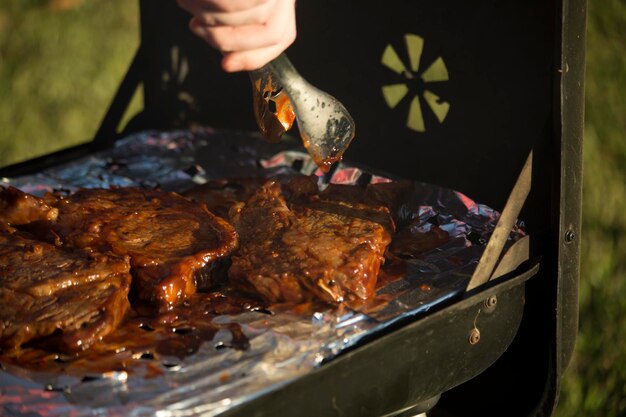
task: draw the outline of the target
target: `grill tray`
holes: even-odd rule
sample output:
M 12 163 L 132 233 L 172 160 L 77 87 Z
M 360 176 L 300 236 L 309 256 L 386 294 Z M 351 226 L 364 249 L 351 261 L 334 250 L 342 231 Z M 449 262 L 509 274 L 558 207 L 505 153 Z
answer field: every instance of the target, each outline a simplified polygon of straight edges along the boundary
M 222 413 L 247 415 L 259 400 L 266 415 L 286 412 L 290 405 L 269 399 L 286 389 L 296 396 L 307 396 L 312 385 L 317 390 L 332 389 L 331 403 L 317 402 L 309 408 L 311 415 L 326 415 L 325 407 L 356 407 L 353 394 L 373 399 L 371 390 L 380 391 L 379 378 L 365 378 L 360 372 L 382 373 L 381 379 L 402 378 L 424 366 L 423 372 L 429 373 L 427 357 L 463 356 L 465 364 L 461 370 L 469 378 L 489 365 L 505 350 L 514 335 L 521 317 L 523 282 L 537 271 L 536 265 L 517 277 L 502 280 L 487 296 L 503 292 L 507 306 L 481 315 L 481 308 L 466 308 L 474 304 L 480 305 L 487 295 L 478 294 L 454 305 L 460 299 L 498 216 L 497 212 L 475 203 L 458 193 L 430 185 L 414 183 L 413 200 L 403 206 L 408 215 L 434 216 L 453 237 L 450 243 L 420 260 L 412 274 L 378 291 L 395 296 L 384 307 L 362 312 L 321 310 L 310 316 L 279 314 L 268 318 L 259 313 L 249 313 L 236 317 L 219 316 L 213 320 L 220 323 L 238 322 L 251 341 L 251 348 L 245 351 L 216 352 L 215 345 L 228 341 L 229 334 L 218 334 L 211 343 L 205 343 L 198 353 L 186 359 L 166 358 L 166 374 L 146 380 L 146 372 L 116 372 L 84 378 L 66 375 L 44 375 L 17 369 L 9 369 L 25 378 L 17 380 L 5 373 L 0 381 L 6 394 L 0 402 L 9 415 L 19 409 L 41 415 L 53 415 L 71 410 L 79 415 L 153 415 L 160 412 L 169 415 L 213 415 Z M 117 142 L 115 147 L 31 175 L 3 180 L 34 194 L 55 190 L 70 190 L 80 187 L 137 185 L 182 191 L 209 178 L 310 174 L 318 169 L 293 139 L 279 146 L 266 144 L 255 134 L 207 129 L 193 133 L 186 131 L 142 133 Z M 443 378 L 420 392 L 387 392 L 368 408 L 374 416 L 426 400 L 459 382 Z M 386 176 L 342 163 L 320 180 L 324 182 L 358 183 L 384 181 Z M 487 342 L 469 344 L 469 334 L 488 329 Z M 516 227 L 510 241 L 523 237 L 523 232 Z M 468 361 L 474 355 L 483 355 L 483 348 L 489 355 L 485 358 Z M 313 382 L 332 374 L 332 383 Z M 298 391 L 305 380 L 310 380 L 306 393 Z M 459 333 L 456 343 L 440 343 Z M 400 366 L 398 370 L 386 376 L 389 366 Z M 412 340 L 416 349 L 407 350 L 403 347 Z M 380 366 L 369 368 L 373 358 Z M 473 244 L 466 238 L 470 234 L 474 235 Z M 397 349 L 409 354 L 405 358 Z

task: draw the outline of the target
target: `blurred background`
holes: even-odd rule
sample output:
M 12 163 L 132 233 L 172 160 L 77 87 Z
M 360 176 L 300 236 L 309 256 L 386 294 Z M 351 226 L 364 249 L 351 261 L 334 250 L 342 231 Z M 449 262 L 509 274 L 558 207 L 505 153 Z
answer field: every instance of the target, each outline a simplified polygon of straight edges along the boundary
M 626 39 L 626 0 L 589 1 L 588 16 L 586 95 L 586 123 L 584 135 L 584 175 L 582 267 L 580 287 L 580 329 L 574 358 L 565 375 L 557 417 L 590 416 L 626 416 L 626 208 Z M 86 141 L 93 136 L 138 46 L 138 2 L 126 0 L 3 0 L 0 4 L 0 167 Z M 133 101 L 126 118 L 142 107 L 139 94 Z

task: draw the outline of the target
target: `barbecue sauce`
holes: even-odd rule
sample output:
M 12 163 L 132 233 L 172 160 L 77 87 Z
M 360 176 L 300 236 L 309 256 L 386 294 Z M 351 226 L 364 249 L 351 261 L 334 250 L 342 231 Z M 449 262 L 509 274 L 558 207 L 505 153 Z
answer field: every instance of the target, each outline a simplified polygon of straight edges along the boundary
M 339 151 L 333 148 L 329 155 L 325 159 L 311 144 L 310 138 L 304 135 L 302 131 L 300 131 L 301 137 L 306 150 L 310 154 L 314 161 L 322 172 L 325 173 L 329 172 L 332 165 L 337 162 L 341 161 L 343 155 L 343 151 L 339 152 Z
M 86 350 L 72 354 L 61 354 L 55 351 L 43 341 L 31 343 L 18 351 L 0 353 L 0 362 L 32 371 L 49 374 L 59 373 L 81 377 L 85 375 L 103 375 L 109 372 L 126 372 L 146 378 L 157 377 L 180 365 L 184 359 L 197 353 L 202 345 L 214 343 L 213 348 L 247 350 L 251 343 L 238 323 L 215 324 L 213 318 L 223 315 L 235 315 L 252 311 L 269 314 L 291 313 L 310 317 L 316 312 L 332 308 L 343 309 L 348 308 L 368 314 L 383 309 L 393 298 L 393 294 L 380 294 L 369 300 L 362 300 L 357 297 L 348 297 L 343 304 L 331 305 L 323 302 L 283 303 L 268 306 L 254 298 L 225 287 L 217 291 L 194 294 L 183 304 L 169 311 L 155 314 L 152 309 L 137 306 L 129 312 L 119 327 Z M 393 282 L 404 278 L 410 269 L 405 259 L 393 258 L 381 267 L 376 288 L 379 289 Z M 218 331 L 228 331 L 231 336 L 229 342 L 213 342 Z M 430 288 L 422 288 L 426 293 Z
M 253 105 L 255 118 L 260 131 L 266 140 L 273 143 L 278 142 L 284 133 L 290 130 L 296 118 L 296 115 L 291 102 L 280 86 L 275 86 L 272 79 L 271 74 L 267 75 L 267 83 L 262 86 L 261 79 L 257 79 L 254 83 L 253 94 Z M 344 149 L 331 149 L 328 157 L 323 157 L 317 149 L 311 145 L 311 142 L 301 129 L 300 135 L 306 149 L 322 172 L 326 173 L 335 162 L 339 162 L 342 158 Z
M 207 279 L 207 292 L 200 292 L 190 296 L 184 303 L 176 306 L 170 310 L 158 312 L 134 302 L 132 310 L 128 313 L 119 327 L 86 350 L 71 354 L 60 354 L 44 340 L 32 342 L 19 350 L 0 352 L 0 363 L 16 366 L 33 371 L 49 373 L 60 373 L 77 376 L 103 374 L 114 371 L 122 371 L 149 378 L 158 376 L 180 365 L 183 360 L 214 343 L 213 348 L 245 350 L 251 345 L 241 326 L 236 322 L 216 323 L 212 320 L 217 316 L 228 315 L 235 316 L 242 313 L 253 311 L 271 314 L 285 312 L 311 317 L 313 313 L 331 308 L 342 309 L 349 308 L 366 313 L 383 309 L 393 297 L 389 294 L 378 295 L 369 300 L 363 300 L 355 296 L 347 296 L 343 304 L 326 304 L 321 301 L 267 305 L 255 298 L 241 293 L 228 286 L 226 278 L 221 278 L 217 287 L 212 279 Z M 384 263 L 381 267 L 376 285 L 379 289 L 410 274 L 410 259 L 419 258 L 422 253 L 446 242 L 449 238 L 448 233 L 434 225 L 426 234 L 413 225 L 409 225 L 394 234 Z M 393 207 L 400 191 L 386 186 L 375 195 Z M 347 193 L 355 190 L 337 188 L 340 200 L 345 202 Z M 214 341 L 218 332 L 227 332 L 231 337 Z M 366 211 L 367 216 L 380 214 L 375 210 Z M 330 201 L 333 197 L 331 188 L 325 196 Z M 424 284 L 420 289 L 425 292 L 432 290 Z M 225 203 L 229 203 L 238 196 L 229 196 Z M 361 202 L 361 197 L 357 196 L 353 202 Z M 393 221 L 388 227 L 392 234 Z
M 291 128 L 295 119 L 295 113 L 288 97 L 280 88 L 274 87 L 271 75 L 268 75 L 268 83 L 261 88 L 261 79 L 257 79 L 254 84 L 253 93 L 253 104 L 255 117 L 260 130 L 264 137 L 271 142 L 278 142 L 284 133 Z
M 224 314 L 236 315 L 248 311 L 254 311 L 262 308 L 261 304 L 254 299 L 226 289 L 221 291 L 193 294 L 186 303 L 166 312 L 155 315 L 133 309 L 117 329 L 84 351 L 65 355 L 54 351 L 43 341 L 35 342 L 23 347 L 18 351 L 0 353 L 0 362 L 16 366 L 33 371 L 49 373 L 62 373 L 76 376 L 102 374 L 113 371 L 123 371 L 150 377 L 156 376 L 179 363 L 185 358 L 197 353 L 202 344 L 211 342 L 219 330 L 225 330 L 231 334 L 230 342 L 216 345 L 216 349 L 228 348 L 240 350 L 249 349 L 249 340 L 238 323 L 215 324 L 211 321 L 214 317 Z
M 212 319 L 222 315 L 234 315 L 254 311 L 267 314 L 291 313 L 309 317 L 316 312 L 334 308 L 341 309 L 350 308 L 357 311 L 370 312 L 383 308 L 391 299 L 391 295 L 381 295 L 367 301 L 354 297 L 349 297 L 344 304 L 332 305 L 320 301 L 266 305 L 254 298 L 225 287 L 218 291 L 194 294 L 184 304 L 166 312 L 153 314 L 151 309 L 137 306 L 129 312 L 118 328 L 86 350 L 70 354 L 57 353 L 45 340 L 33 342 L 16 351 L 0 353 L 0 363 L 15 366 L 31 371 L 49 374 L 64 374 L 79 377 L 86 375 L 104 375 L 110 372 L 125 372 L 148 379 L 164 374 L 171 368 L 179 366 L 184 359 L 197 353 L 202 345 L 213 343 L 214 350 L 225 349 L 248 350 L 250 343 L 240 324 L 236 322 L 217 324 Z M 388 273 L 381 269 L 382 284 L 401 279 L 403 269 L 393 266 Z M 219 331 L 230 332 L 230 341 L 213 341 Z

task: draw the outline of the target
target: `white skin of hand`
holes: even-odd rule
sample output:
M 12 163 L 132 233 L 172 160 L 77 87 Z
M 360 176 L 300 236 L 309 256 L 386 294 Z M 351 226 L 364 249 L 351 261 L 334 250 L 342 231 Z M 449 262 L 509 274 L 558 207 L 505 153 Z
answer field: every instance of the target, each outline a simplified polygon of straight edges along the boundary
M 177 0 L 180 6 L 192 14 L 189 25 L 192 32 L 223 53 L 222 67 L 225 71 L 230 72 L 258 69 L 276 57 L 295 41 L 296 35 L 295 8 L 295 0 Z

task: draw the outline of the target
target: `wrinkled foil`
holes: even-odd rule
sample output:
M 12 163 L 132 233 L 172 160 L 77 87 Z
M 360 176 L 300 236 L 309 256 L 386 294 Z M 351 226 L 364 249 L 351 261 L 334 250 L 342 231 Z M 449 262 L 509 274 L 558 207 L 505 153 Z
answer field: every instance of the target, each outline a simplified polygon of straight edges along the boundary
M 416 320 L 435 308 L 451 302 L 464 291 L 499 217 L 499 213 L 453 190 L 415 182 L 411 200 L 402 206 L 408 217 L 422 219 L 425 233 L 434 222 L 451 235 L 448 243 L 412 261 L 406 276 L 381 288 L 377 294 L 386 294 L 389 300 L 382 308 L 361 312 L 344 308 L 321 310 L 307 316 L 286 312 L 269 315 L 258 312 L 247 312 L 233 316 L 219 316 L 213 319 L 217 324 L 238 323 L 251 343 L 247 350 L 215 349 L 219 345 L 227 345 L 232 334 L 219 331 L 211 342 L 204 343 L 194 355 L 166 365 L 164 374 L 147 378 L 138 373 L 114 372 L 82 378 L 65 375 L 47 375 L 4 366 L 0 376 L 0 414 L 28 416 L 214 416 L 280 387 L 326 363 L 366 337 L 370 339 L 398 321 Z M 49 191 L 70 192 L 83 187 L 142 186 L 180 192 L 213 179 L 261 176 L 318 175 L 321 188 L 328 183 L 363 184 L 391 181 L 389 177 L 343 162 L 326 174 L 322 173 L 300 145 L 292 137 L 279 144 L 267 144 L 255 133 L 206 129 L 195 131 L 143 132 L 118 141 L 113 148 L 29 176 L 1 179 L 2 184 L 11 185 L 39 196 Z M 524 235 L 523 224 L 517 223 L 509 239 L 511 243 Z

